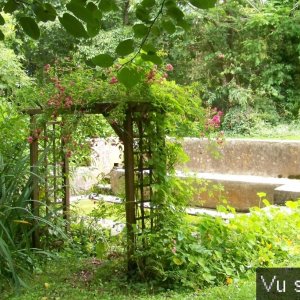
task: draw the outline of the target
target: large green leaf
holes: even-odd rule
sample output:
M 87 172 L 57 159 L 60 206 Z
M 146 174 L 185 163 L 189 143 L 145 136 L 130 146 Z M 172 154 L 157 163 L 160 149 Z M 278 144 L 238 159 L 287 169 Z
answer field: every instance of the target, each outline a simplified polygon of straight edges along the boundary
M 139 5 L 136 10 L 136 17 L 140 20 L 147 23 L 148 22 L 150 22 L 150 19 L 149 12 L 144 6 L 140 5 Z
M 63 17 L 60 17 L 59 20 L 62 25 L 68 33 L 69 33 L 75 37 L 80 38 L 87 38 L 88 36 L 88 35 L 82 23 L 76 18 L 68 13 L 64 13 Z
M 186 31 L 187 31 L 191 28 L 191 24 L 185 20 L 183 19 L 177 22 L 177 26 L 183 27 L 182 28 Z
M 156 48 L 151 44 L 145 44 L 142 46 L 142 50 L 143 50 L 149 54 L 156 54 Z
M 117 77 L 119 81 L 120 82 L 122 83 L 129 89 L 133 87 L 140 81 L 141 77 L 140 73 L 135 69 L 133 68 L 123 67 L 119 73 L 118 73 Z
M 146 61 L 150 61 L 154 63 L 154 64 L 161 65 L 162 63 L 162 59 L 158 56 L 157 56 L 156 52 L 156 48 L 151 44 L 144 44 L 142 48 L 142 50 L 146 52 L 141 54 L 141 58 Z
M 145 61 L 150 61 L 157 65 L 161 65 L 162 63 L 162 59 L 158 56 L 155 54 L 146 54 L 142 53 L 141 56 L 141 58 Z
M 56 11 L 54 7 L 50 4 L 48 3 L 44 3 L 46 4 L 40 4 L 34 5 L 33 9 L 36 15 L 38 20 L 43 21 L 41 22 L 54 21 L 56 18 Z
M 184 14 L 181 9 L 180 9 L 176 6 L 171 6 L 167 8 L 167 15 L 178 21 L 181 21 L 183 19 L 184 15 Z
M 7 1 L 3 8 L 4 12 L 9 13 L 13 13 L 18 7 L 18 3 L 14 0 L 10 0 L 8 1 Z
M 38 39 L 40 35 L 40 30 L 37 24 L 33 18 L 29 17 L 21 17 L 19 20 L 19 22 L 25 33 L 29 36 L 34 39 Z
M 189 2 L 193 5 L 198 8 L 204 9 L 213 8 L 215 5 L 217 1 L 218 0 L 189 0 Z
M 174 33 L 176 29 L 176 28 L 172 21 L 168 20 L 166 20 L 162 22 L 162 26 L 165 31 L 170 34 Z
M 118 6 L 116 4 L 115 0 L 101 0 L 100 4 L 99 5 L 99 9 L 105 12 L 118 10 Z
M 108 54 L 100 54 L 93 58 L 92 57 L 92 61 L 95 65 L 106 68 L 112 66 L 114 62 L 114 59 Z
M 89 2 L 86 7 L 89 12 L 90 10 L 90 14 L 91 13 L 93 18 L 99 20 L 101 20 L 102 14 L 100 10 L 98 8 L 93 2 Z
M 133 52 L 134 50 L 134 43 L 133 39 L 127 39 L 119 43 L 116 49 L 116 53 L 120 56 L 125 56 Z
M 73 0 L 66 5 L 67 9 L 71 12 L 78 18 L 85 22 L 91 22 L 93 18 L 92 12 L 85 7 L 84 4 L 75 0 Z
M 143 0 L 141 3 L 142 6 L 147 7 L 153 7 L 156 3 L 156 1 L 154 0 Z
M 94 37 L 95 36 L 99 33 L 100 29 L 100 21 L 99 21 L 95 19 L 94 18 L 93 22 L 91 22 L 87 23 L 87 28 L 88 34 L 90 37 Z
M 141 38 L 145 36 L 148 32 L 149 28 L 146 25 L 142 24 L 135 24 L 133 27 L 135 37 L 137 38 Z
M 2 15 L 0 13 L 0 25 L 4 25 L 5 23 L 5 21 Z

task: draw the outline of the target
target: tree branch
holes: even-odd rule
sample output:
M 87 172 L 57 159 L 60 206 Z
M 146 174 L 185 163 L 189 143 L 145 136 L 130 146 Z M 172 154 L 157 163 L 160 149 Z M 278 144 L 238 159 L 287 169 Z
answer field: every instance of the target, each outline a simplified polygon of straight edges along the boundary
M 162 15 L 165 2 L 167 1 L 165 0 L 163 0 L 160 5 L 160 8 L 157 14 L 151 23 L 148 29 L 148 30 L 147 34 L 143 37 L 142 41 L 138 49 L 132 58 L 124 63 L 118 70 L 119 71 L 126 65 L 130 63 L 138 56 L 142 49 L 145 43 L 149 37 L 152 29 L 155 23 L 159 17 L 161 15 Z

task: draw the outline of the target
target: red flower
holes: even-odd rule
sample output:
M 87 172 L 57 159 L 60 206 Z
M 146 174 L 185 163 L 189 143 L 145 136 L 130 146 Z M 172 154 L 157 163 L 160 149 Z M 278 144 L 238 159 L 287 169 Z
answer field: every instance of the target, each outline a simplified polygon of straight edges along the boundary
M 110 81 L 109 83 L 111 84 L 115 84 L 118 83 L 118 79 L 114 76 L 113 76 Z
M 27 139 L 28 143 L 32 144 L 31 143 L 33 142 L 34 138 L 31 136 L 30 135 Z
M 171 64 L 167 64 L 165 68 L 167 72 L 168 71 L 173 71 L 174 69 L 174 68 Z

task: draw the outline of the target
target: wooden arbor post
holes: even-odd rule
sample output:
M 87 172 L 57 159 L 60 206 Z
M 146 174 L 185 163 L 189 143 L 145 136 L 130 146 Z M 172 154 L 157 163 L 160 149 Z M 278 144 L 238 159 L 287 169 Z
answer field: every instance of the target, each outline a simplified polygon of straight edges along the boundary
M 124 133 L 123 137 L 124 147 L 124 154 L 125 176 L 125 188 L 126 200 L 125 204 L 126 216 L 127 240 L 127 250 L 128 266 L 128 270 L 129 274 L 133 273 L 136 269 L 136 266 L 132 258 L 134 253 L 135 247 L 135 238 L 134 227 L 136 223 L 135 208 L 135 191 L 134 168 L 134 160 L 133 145 L 134 141 L 133 136 L 133 128 L 132 113 L 130 107 L 126 112 L 126 116 L 124 124 Z
M 38 140 L 34 137 L 34 133 L 33 129 L 35 126 L 35 122 L 36 120 L 34 115 L 30 115 L 30 119 L 31 135 L 33 137 L 32 141 L 30 145 L 30 167 L 32 187 L 31 194 L 31 208 L 33 215 L 38 217 L 39 215 L 39 195 L 38 172 Z M 35 220 L 33 223 L 32 244 L 32 248 L 39 248 L 40 246 L 40 239 L 38 227 L 38 226 Z

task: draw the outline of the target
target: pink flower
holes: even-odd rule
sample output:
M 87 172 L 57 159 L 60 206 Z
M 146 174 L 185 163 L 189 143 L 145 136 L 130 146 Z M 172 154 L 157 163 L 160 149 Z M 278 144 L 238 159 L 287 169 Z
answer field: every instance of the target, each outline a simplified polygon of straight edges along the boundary
M 65 106 L 64 104 L 65 108 L 70 108 L 73 104 L 73 100 L 71 96 L 67 96 L 65 99 Z
M 175 254 L 177 250 L 176 247 L 173 247 L 171 251 L 172 251 L 173 254 Z
M 157 70 L 154 69 L 150 70 L 150 71 L 147 75 L 147 80 L 148 82 L 153 80 L 155 77 L 156 71 Z
M 47 64 L 44 66 L 44 70 L 47 74 L 49 71 L 51 66 L 49 65 L 51 64 Z
M 216 115 L 212 118 L 212 122 L 217 125 L 221 124 L 220 123 L 220 117 L 218 113 L 217 115 Z
M 165 68 L 167 72 L 168 71 L 173 71 L 174 70 L 174 66 L 173 68 L 172 64 L 167 64 Z
M 115 84 L 118 83 L 118 79 L 114 76 L 113 76 L 110 81 L 109 83 L 111 84 Z
M 31 136 L 30 135 L 27 139 L 27 142 L 31 144 L 33 142 L 34 138 Z

